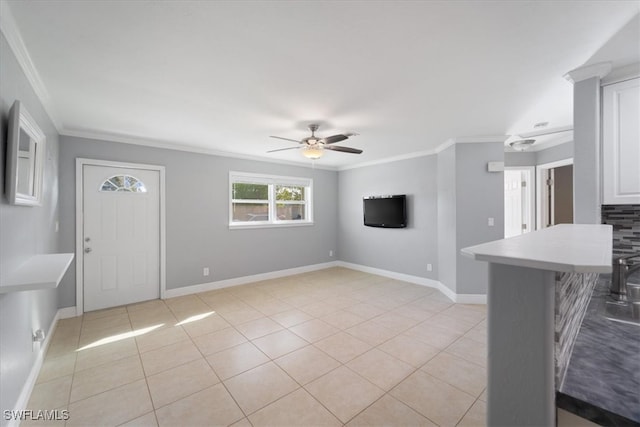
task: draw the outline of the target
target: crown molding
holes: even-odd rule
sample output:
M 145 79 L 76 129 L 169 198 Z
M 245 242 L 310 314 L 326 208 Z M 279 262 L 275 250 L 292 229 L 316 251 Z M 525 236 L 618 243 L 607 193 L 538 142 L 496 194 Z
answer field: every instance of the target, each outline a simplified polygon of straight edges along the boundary
M 341 167 L 337 170 L 341 171 L 389 163 L 437 154 L 451 146 L 457 144 L 482 143 L 492 143 L 496 142 L 503 143 L 507 140 L 508 136 L 504 135 L 500 135 L 498 136 L 484 136 L 451 138 L 438 146 L 434 149 L 415 152 L 405 154 L 386 158 L 384 159 L 365 162 Z
M 439 153 L 443 151 L 451 146 L 458 144 L 485 143 L 494 143 L 498 142 L 504 144 L 509 137 L 508 135 L 492 135 L 488 136 L 477 136 L 461 137 L 451 138 L 446 141 L 434 149 L 435 153 Z
M 339 171 L 343 171 L 353 169 L 372 166 L 389 163 L 421 157 L 432 155 L 436 154 L 435 150 L 426 150 L 424 151 L 414 152 L 385 158 L 380 160 L 376 160 L 359 163 L 353 165 L 349 165 L 338 168 Z
M 602 62 L 594 64 L 587 65 L 577 68 L 566 73 L 563 77 L 570 82 L 574 84 L 578 82 L 592 78 L 597 76 L 600 80 L 605 76 L 611 72 L 612 68 L 611 62 Z
M 612 84 L 640 77 L 640 63 L 636 62 L 625 66 L 613 69 L 607 76 L 602 79 L 601 84 L 603 86 Z
M 504 143 L 507 139 L 509 135 L 489 135 L 485 136 L 469 136 L 459 137 L 453 138 L 454 143 L 458 144 L 477 143 Z
M 437 154 L 452 145 L 466 143 L 486 143 L 497 142 L 504 143 L 508 137 L 504 135 L 496 136 L 468 137 L 451 138 L 435 149 L 409 153 L 372 161 L 339 167 L 321 165 L 317 163 L 313 164 L 285 160 L 269 159 L 263 157 L 223 151 L 194 146 L 185 145 L 124 135 L 84 130 L 76 130 L 64 129 L 59 132 L 61 136 L 80 138 L 96 141 L 121 143 L 148 147 L 224 157 L 264 162 L 332 171 L 341 171 L 389 163 Z
M 434 150 L 436 154 L 441 152 L 452 146 L 456 144 L 456 140 L 454 138 L 450 138 L 452 139 L 449 139 L 443 143 L 436 147 L 436 149 Z
M 48 92 L 27 49 L 11 11 L 7 1 L 3 0 L 0 3 L 0 30 L 4 35 L 21 68 L 48 116 L 56 128 L 59 133 L 62 128 L 61 122 L 58 119 L 56 114 Z
M 60 132 L 60 136 L 86 139 L 101 142 L 112 142 L 128 144 L 154 148 L 187 152 L 192 153 L 210 155 L 271 163 L 333 171 L 341 171 L 389 163 L 437 154 L 437 150 L 428 150 L 389 157 L 384 159 L 364 162 L 356 164 L 339 167 L 309 164 L 300 162 L 273 159 L 269 159 L 262 157 L 209 149 L 201 147 L 191 146 L 141 138 L 124 135 L 90 131 L 86 130 L 73 130 L 65 129 Z
M 256 161 L 293 166 L 332 171 L 337 171 L 338 168 L 315 163 L 300 162 L 265 158 L 263 157 L 223 151 L 194 146 L 178 144 L 163 141 L 153 140 L 123 135 L 83 130 L 74 130 L 64 129 L 59 133 L 62 136 L 87 139 L 93 141 L 122 143 L 147 147 L 185 152 L 231 158 Z

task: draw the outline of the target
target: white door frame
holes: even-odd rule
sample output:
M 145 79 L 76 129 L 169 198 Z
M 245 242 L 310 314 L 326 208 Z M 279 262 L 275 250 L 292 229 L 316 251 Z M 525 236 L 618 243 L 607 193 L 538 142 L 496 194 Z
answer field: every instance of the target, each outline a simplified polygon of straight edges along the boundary
M 166 293 L 166 238 L 165 193 L 166 189 L 165 184 L 165 166 L 99 160 L 82 158 L 76 158 L 76 241 L 75 250 L 76 272 L 76 315 L 79 316 L 83 314 L 83 298 L 84 280 L 83 273 L 84 251 L 83 252 L 84 245 L 82 240 L 84 219 L 83 212 L 83 165 L 89 165 L 133 169 L 140 169 L 158 171 L 160 180 L 159 196 L 160 204 L 159 208 L 160 220 L 160 228 L 159 232 L 160 238 L 160 257 L 159 261 L 160 271 L 160 298 L 164 300 Z
M 527 232 L 535 231 L 537 222 L 536 221 L 536 213 L 537 199 L 535 191 L 536 186 L 537 182 L 536 167 L 534 166 L 511 166 L 503 168 L 506 170 L 524 170 L 530 172 L 530 182 L 528 183 L 529 187 L 527 190 L 530 196 L 529 216 L 530 220 L 530 228 Z
M 548 196 L 546 188 L 546 184 L 544 181 L 544 177 L 549 169 L 570 165 L 573 165 L 573 157 L 561 160 L 538 165 L 536 167 L 536 229 L 539 230 L 543 228 L 543 222 L 546 217 L 546 213 L 548 210 L 548 206 L 546 202 L 547 198 L 544 196 Z

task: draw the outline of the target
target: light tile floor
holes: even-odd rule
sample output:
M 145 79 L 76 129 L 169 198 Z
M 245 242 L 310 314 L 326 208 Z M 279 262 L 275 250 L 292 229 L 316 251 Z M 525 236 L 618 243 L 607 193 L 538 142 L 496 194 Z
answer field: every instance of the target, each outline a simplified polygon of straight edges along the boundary
M 68 409 L 70 417 L 65 425 L 137 425 L 141 426 L 252 425 L 374 425 L 475 426 L 484 425 L 486 392 L 486 306 L 453 304 L 437 290 L 342 268 L 333 268 L 305 274 L 164 300 L 159 300 L 88 313 L 82 317 L 60 320 L 29 404 L 30 409 Z

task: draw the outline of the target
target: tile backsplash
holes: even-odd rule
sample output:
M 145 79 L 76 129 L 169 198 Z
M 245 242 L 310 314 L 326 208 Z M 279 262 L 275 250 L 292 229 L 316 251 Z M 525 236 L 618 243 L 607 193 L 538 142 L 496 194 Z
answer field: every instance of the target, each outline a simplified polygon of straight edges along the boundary
M 601 209 L 602 224 L 608 224 L 613 226 L 613 252 L 614 256 L 620 256 L 637 253 L 640 253 L 640 205 L 603 205 Z

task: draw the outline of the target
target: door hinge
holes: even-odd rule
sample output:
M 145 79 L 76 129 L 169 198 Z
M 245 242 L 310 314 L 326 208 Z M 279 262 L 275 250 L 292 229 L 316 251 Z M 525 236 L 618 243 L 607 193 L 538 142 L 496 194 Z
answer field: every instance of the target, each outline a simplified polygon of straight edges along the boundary
M 552 186 L 554 183 L 553 179 L 549 178 L 548 180 L 547 178 L 546 185 L 548 186 Z
M 522 181 L 521 184 L 521 185 L 523 188 L 527 186 L 527 185 L 526 181 Z
M 522 230 L 526 230 L 527 229 L 527 225 L 526 224 L 522 224 Z

